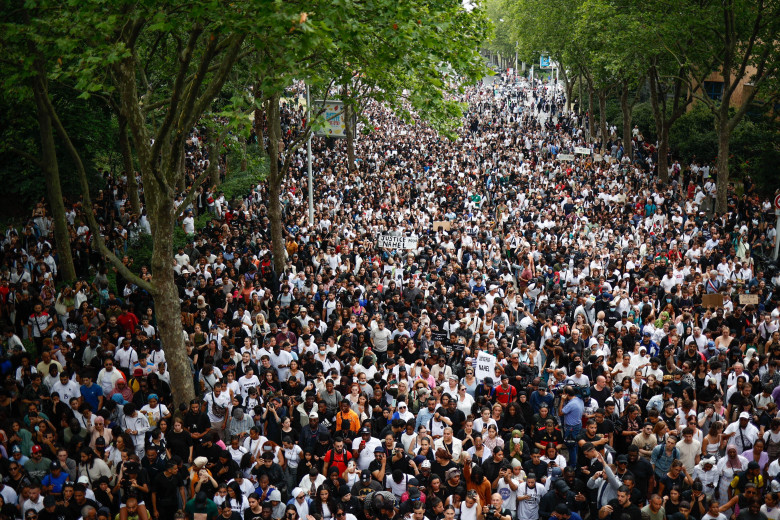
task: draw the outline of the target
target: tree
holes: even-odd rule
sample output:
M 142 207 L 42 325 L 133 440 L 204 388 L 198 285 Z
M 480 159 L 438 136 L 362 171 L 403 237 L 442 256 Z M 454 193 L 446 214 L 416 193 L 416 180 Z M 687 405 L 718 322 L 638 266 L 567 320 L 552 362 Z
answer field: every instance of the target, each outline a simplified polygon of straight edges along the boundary
M 4 28 L 3 47 L 9 59 L 4 60 L 2 72 L 4 90 L 14 96 L 17 103 L 33 98 L 38 126 L 40 154 L 36 156 L 23 150 L 14 148 L 15 152 L 34 163 L 43 173 L 49 205 L 51 209 L 61 278 L 67 281 L 75 280 L 76 276 L 71 250 L 70 237 L 65 212 L 64 200 L 61 187 L 59 165 L 52 127 L 52 123 L 47 110 L 45 101 L 49 96 L 49 85 L 44 69 L 44 64 L 31 39 L 25 38 L 23 33 L 16 30 L 18 26 L 11 24 L 3 23 Z
M 154 247 L 150 264 L 151 277 L 144 279 L 129 270 L 106 246 L 92 208 L 89 183 L 82 155 L 50 98 L 43 92 L 40 101 L 64 147 L 75 163 L 82 187 L 84 215 L 92 232 L 93 245 L 125 278 L 152 295 L 158 320 L 158 331 L 171 368 L 171 385 L 176 403 L 188 402 L 194 395 L 193 380 L 183 338 L 178 291 L 174 282 L 173 233 L 183 210 L 191 204 L 200 185 L 210 174 L 209 169 L 188 183 L 181 161 L 185 141 L 196 124 L 209 113 L 227 78 L 240 58 L 246 55 L 244 42 L 255 29 L 254 20 L 266 19 L 273 14 L 252 2 L 236 2 L 215 9 L 185 2 L 168 2 L 164 7 L 126 2 L 105 3 L 88 1 L 73 5 L 47 4 L 45 9 L 32 11 L 20 6 L 21 17 L 13 25 L 35 45 L 35 50 L 49 68 L 37 72 L 70 84 L 80 97 L 116 97 L 117 116 L 123 118 L 135 150 L 144 187 L 144 201 L 152 232 Z M 173 203 L 183 189 L 185 196 L 180 205 Z
M 537 62 L 540 54 L 545 53 L 559 65 L 559 72 L 566 90 L 566 112 L 570 111 L 576 74 L 580 71 L 580 62 L 585 56 L 573 35 L 576 30 L 577 14 L 583 0 L 527 0 L 520 2 L 509 0 L 503 0 L 503 6 L 500 10 L 507 24 L 513 28 L 512 36 L 516 43 L 519 55 L 526 61 L 532 63 Z
M 710 29 L 707 39 L 700 43 L 707 48 L 702 49 L 699 60 L 693 64 L 699 85 L 712 73 L 720 73 L 722 80 L 722 92 L 720 96 L 710 96 L 700 90 L 696 97 L 708 107 L 715 117 L 715 128 L 718 138 L 716 213 L 724 214 L 727 210 L 727 187 L 730 177 L 729 171 L 730 143 L 733 132 L 744 117 L 756 97 L 766 92 L 770 85 L 775 86 L 780 62 L 778 34 L 780 27 L 780 6 L 777 2 L 761 0 L 715 0 L 703 3 L 700 13 Z
M 269 203 L 274 268 L 277 279 L 285 272 L 286 256 L 281 218 L 280 191 L 294 155 L 315 128 L 322 112 L 315 109 L 311 119 L 298 135 L 286 139 L 281 134 L 279 100 L 293 78 L 304 79 L 312 90 L 312 99 L 343 95 L 349 106 L 348 110 L 358 113 L 367 100 L 383 103 L 405 121 L 410 122 L 416 117 L 426 121 L 446 136 L 453 137 L 455 128 L 462 126 L 462 107 L 454 98 L 464 84 L 481 79 L 487 72 L 478 52 L 489 30 L 489 23 L 480 8 L 465 9 L 459 0 L 402 1 L 386 0 L 350 1 L 322 5 L 314 12 L 305 14 L 311 30 L 298 34 L 285 34 L 285 25 L 268 27 L 259 41 L 256 68 L 257 79 L 255 87 L 257 108 L 255 131 L 269 158 Z

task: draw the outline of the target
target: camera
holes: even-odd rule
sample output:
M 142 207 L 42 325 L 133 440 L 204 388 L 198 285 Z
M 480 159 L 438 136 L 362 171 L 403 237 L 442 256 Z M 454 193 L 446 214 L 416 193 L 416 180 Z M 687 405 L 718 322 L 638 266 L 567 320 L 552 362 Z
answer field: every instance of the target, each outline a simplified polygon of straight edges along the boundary
M 488 515 L 492 517 L 495 517 L 497 511 L 495 506 L 491 505 L 490 505 L 488 509 Z

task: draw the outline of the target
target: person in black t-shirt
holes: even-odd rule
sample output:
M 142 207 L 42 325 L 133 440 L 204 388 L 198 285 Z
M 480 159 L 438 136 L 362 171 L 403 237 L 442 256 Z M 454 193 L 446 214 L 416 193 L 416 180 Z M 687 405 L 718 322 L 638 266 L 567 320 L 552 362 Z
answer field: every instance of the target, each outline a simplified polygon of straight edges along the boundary
M 617 498 L 610 500 L 608 504 L 599 509 L 598 516 L 600 520 L 623 520 L 623 515 L 628 515 L 629 520 L 641 520 L 642 516 L 640 508 L 630 502 L 630 495 L 628 487 L 622 486 L 618 489 Z
M 523 468 L 526 474 L 533 473 L 536 475 L 537 480 L 543 483 L 545 480 L 548 473 L 548 464 L 541 460 L 541 453 L 539 449 L 534 449 L 531 454 L 531 459 L 523 463 Z
M 243 515 L 243 520 L 264 520 L 263 514 L 263 510 L 259 497 L 258 493 L 252 493 L 248 495 L 248 502 L 250 507 L 244 510 Z
M 184 416 L 184 427 L 191 435 L 193 444 L 199 444 L 203 442 L 203 438 L 207 435 L 211 428 L 211 424 L 206 414 L 200 411 L 200 401 L 194 398 L 190 403 L 190 409 Z
M 634 477 L 635 487 L 642 495 L 642 501 L 649 499 L 649 492 L 654 486 L 654 473 L 652 465 L 646 459 L 639 457 L 639 447 L 635 445 L 630 445 L 627 451 L 627 456 L 628 460 L 627 469 Z
M 169 461 L 166 466 L 164 471 L 158 473 L 152 482 L 152 495 L 151 511 L 155 518 L 173 518 L 174 515 L 178 508 L 179 493 L 181 489 L 178 474 L 179 469 L 177 464 L 173 461 Z

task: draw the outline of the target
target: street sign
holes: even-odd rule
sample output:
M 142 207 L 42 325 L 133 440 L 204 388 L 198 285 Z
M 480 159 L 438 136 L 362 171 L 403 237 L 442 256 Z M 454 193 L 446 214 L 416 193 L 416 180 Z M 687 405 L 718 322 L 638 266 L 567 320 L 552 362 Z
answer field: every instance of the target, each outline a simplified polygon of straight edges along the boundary
M 780 194 L 777 194 L 774 200 L 774 205 L 775 209 L 780 210 Z
M 378 235 L 377 239 L 379 248 L 396 249 L 417 249 L 418 237 L 411 237 L 391 235 Z

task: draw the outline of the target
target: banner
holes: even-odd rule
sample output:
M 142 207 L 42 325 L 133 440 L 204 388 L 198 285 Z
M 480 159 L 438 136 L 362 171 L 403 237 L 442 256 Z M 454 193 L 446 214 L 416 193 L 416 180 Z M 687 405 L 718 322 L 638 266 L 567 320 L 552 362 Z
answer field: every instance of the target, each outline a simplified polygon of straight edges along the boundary
M 549 56 L 545 56 L 543 55 L 541 56 L 540 57 L 540 63 L 539 65 L 542 69 L 551 67 L 551 61 Z
M 759 305 L 759 295 L 755 294 L 739 294 L 739 305 Z
M 496 357 L 486 352 L 478 352 L 476 359 L 476 363 L 475 376 L 480 382 L 484 380 L 485 377 L 495 378 Z
M 702 307 L 707 308 L 713 307 L 718 308 L 723 308 L 723 295 L 719 293 L 713 293 L 711 294 L 706 294 L 702 296 Z
M 558 154 L 557 155 L 557 159 L 563 161 L 574 161 L 576 155 L 572 154 L 564 154 L 560 153 Z
M 412 237 L 389 235 L 378 235 L 377 240 L 377 244 L 379 248 L 396 249 L 417 249 L 418 237 Z
M 330 100 L 326 101 L 318 100 L 313 102 L 312 111 L 313 115 L 318 113 L 324 106 L 324 111 L 322 115 L 325 119 L 325 126 L 316 129 L 315 134 L 319 136 L 326 137 L 341 138 L 346 137 L 346 129 L 343 102 Z
M 432 228 L 434 232 L 439 230 L 440 228 L 444 231 L 450 231 L 451 229 L 451 225 L 450 221 L 435 221 L 433 222 L 433 226 Z
M 603 158 L 601 154 L 594 154 L 594 156 L 593 157 L 595 162 L 601 162 Z
M 591 153 L 591 149 L 586 147 L 575 147 L 575 154 L 588 155 L 592 154 Z

